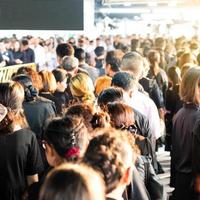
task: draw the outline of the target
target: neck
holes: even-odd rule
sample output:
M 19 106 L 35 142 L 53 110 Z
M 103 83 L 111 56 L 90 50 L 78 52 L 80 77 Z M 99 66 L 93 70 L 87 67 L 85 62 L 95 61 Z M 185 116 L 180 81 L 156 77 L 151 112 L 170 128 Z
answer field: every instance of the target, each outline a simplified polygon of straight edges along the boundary
M 160 69 L 159 64 L 158 63 L 154 63 L 151 67 L 151 69 L 154 75 L 157 75 L 159 73 Z
M 123 199 L 123 197 L 122 196 L 126 187 L 126 185 L 121 185 L 119 186 L 114 190 L 105 196 L 118 200 L 116 199 Z

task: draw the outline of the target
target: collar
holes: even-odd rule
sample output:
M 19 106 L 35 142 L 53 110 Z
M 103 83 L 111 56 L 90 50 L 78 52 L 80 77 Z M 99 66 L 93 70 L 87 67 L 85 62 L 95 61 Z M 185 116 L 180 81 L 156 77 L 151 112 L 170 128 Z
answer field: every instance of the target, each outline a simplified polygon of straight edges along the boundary
M 193 103 L 184 103 L 183 107 L 191 109 L 195 109 L 200 110 L 200 106 Z

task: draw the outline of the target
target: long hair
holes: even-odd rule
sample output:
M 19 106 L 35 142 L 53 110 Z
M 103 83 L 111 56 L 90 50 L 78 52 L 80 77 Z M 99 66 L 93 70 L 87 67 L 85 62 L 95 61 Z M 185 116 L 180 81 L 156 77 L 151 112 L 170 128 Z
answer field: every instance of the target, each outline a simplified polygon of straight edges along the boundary
M 14 131 L 14 127 L 15 125 L 19 125 L 22 129 L 23 128 L 27 126 L 27 123 L 23 112 L 22 105 L 22 104 L 24 100 L 24 91 L 23 86 L 19 83 L 11 81 L 12 82 L 0 83 L 0 103 L 6 107 L 8 111 L 8 112 L 5 118 L 1 121 L 0 126 L 0 133 L 3 134 L 7 133 L 11 133 Z
M 199 93 L 200 83 L 200 67 L 193 67 L 187 71 L 183 77 L 180 88 L 180 96 L 182 101 L 186 103 L 193 103 L 199 105 L 200 105 L 200 101 L 197 97 L 198 93 Z

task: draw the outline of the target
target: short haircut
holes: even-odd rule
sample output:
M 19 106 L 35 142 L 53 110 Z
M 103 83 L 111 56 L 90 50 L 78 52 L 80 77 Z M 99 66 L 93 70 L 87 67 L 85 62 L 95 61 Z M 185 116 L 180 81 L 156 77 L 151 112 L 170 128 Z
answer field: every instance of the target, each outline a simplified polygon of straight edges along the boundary
M 164 39 L 165 38 L 159 37 L 155 39 L 155 47 L 159 48 L 163 48 L 166 42 L 166 40 Z
M 124 57 L 124 53 L 120 50 L 115 50 L 107 52 L 106 59 L 106 64 L 109 64 L 111 66 L 111 70 L 115 72 L 119 71 L 121 66 L 122 60 L 123 55 Z
M 150 63 L 152 64 L 156 62 L 160 62 L 160 53 L 156 50 L 150 50 L 148 54 L 148 58 Z
M 144 62 L 143 58 L 139 53 L 135 52 L 130 52 L 128 53 L 127 53 L 123 56 L 122 61 L 121 70 L 125 71 L 129 71 L 135 74 L 136 75 L 138 75 L 143 69 Z
M 124 101 L 123 90 L 121 88 L 117 88 L 112 87 L 108 88 L 102 91 L 98 97 L 97 102 L 100 107 L 104 107 L 105 106 L 110 102 L 120 101 Z
M 199 105 L 200 105 L 200 102 L 198 102 L 197 95 L 199 91 L 200 85 L 200 67 L 193 67 L 187 71 L 183 77 L 180 87 L 180 96 L 182 101 L 186 103 L 188 102 L 193 103 Z
M 136 49 L 140 47 L 140 40 L 138 39 L 132 39 L 131 42 L 131 51 L 135 51 Z
M 58 57 L 63 58 L 65 56 L 73 56 L 74 54 L 74 49 L 72 45 L 68 43 L 60 43 L 62 44 L 58 44 L 58 46 L 56 48 L 56 52 L 57 56 L 60 56 Z
M 71 164 L 67 163 L 57 167 L 50 172 L 45 180 L 44 184 L 42 186 L 39 199 L 42 200 L 54 200 L 58 199 L 79 200 L 104 200 L 105 198 L 105 192 L 104 183 L 102 179 L 98 173 L 93 169 L 89 167 L 82 164 Z
M 56 80 L 56 82 L 60 82 L 64 81 L 67 77 L 66 76 L 66 71 L 63 69 L 54 69 L 52 72 Z
M 85 51 L 81 48 L 76 48 L 75 51 L 74 56 L 80 61 L 78 62 L 82 62 L 85 61 L 86 55 Z
M 22 38 L 21 43 L 23 46 L 27 46 L 29 43 L 27 39 L 23 39 Z
M 119 72 L 117 73 L 113 76 L 111 85 L 117 87 L 119 87 L 126 91 L 128 91 L 132 89 L 135 89 L 137 87 L 137 83 L 135 78 L 131 73 L 125 72 Z
M 63 69 L 69 72 L 74 70 L 78 68 L 79 62 L 77 58 L 70 56 L 67 56 L 63 57 L 61 65 L 62 68 L 63 66 Z
M 96 47 L 94 51 L 96 56 L 98 57 L 104 55 L 105 51 L 104 47 L 103 46 L 99 46 L 97 47 Z

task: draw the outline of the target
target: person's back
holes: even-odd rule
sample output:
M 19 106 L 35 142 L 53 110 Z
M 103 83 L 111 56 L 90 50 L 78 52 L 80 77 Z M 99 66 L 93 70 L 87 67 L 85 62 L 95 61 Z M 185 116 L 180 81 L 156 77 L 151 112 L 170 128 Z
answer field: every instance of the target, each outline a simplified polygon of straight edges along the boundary
M 38 175 L 43 169 L 43 165 L 38 144 L 34 133 L 26 128 L 28 127 L 26 121 L 22 108 L 22 104 L 24 96 L 24 92 L 23 88 L 19 83 L 13 82 L 9 82 L 7 83 L 1 83 L 0 86 L 1 93 L 0 94 L 0 102 L 8 108 L 6 114 L 2 120 L 2 116 L 3 114 L 1 109 L 0 134 L 0 160 L 1 158 L 0 167 L 0 199 L 13 200 L 18 200 L 22 199 L 22 196 L 28 184 L 32 184 L 38 180 Z
M 30 127 L 35 133 L 38 139 L 41 139 L 45 126 L 46 123 L 48 119 L 56 116 L 56 112 L 54 103 L 51 101 L 47 99 L 38 96 L 37 90 L 33 87 L 31 78 L 25 75 L 19 75 L 15 77 L 12 79 L 18 82 L 24 87 L 25 93 L 25 99 L 23 103 L 24 112 L 27 119 L 27 121 Z
M 56 113 L 55 104 L 51 101 L 45 98 L 41 97 L 38 96 L 35 101 L 30 102 L 26 102 L 26 100 L 23 104 L 24 112 L 27 119 L 27 121 L 31 129 L 32 130 L 33 130 L 37 137 L 37 138 L 41 139 L 43 135 L 44 129 L 47 123 L 48 119 L 52 118 L 56 116 Z
M 181 99 L 184 103 L 184 106 L 178 112 L 175 116 L 173 122 L 172 136 L 171 173 L 171 184 L 174 188 L 175 186 L 174 195 L 176 199 L 192 199 L 194 194 L 194 189 L 192 185 L 193 177 L 194 172 L 192 168 L 192 158 L 194 151 L 192 154 L 192 148 L 198 147 L 193 142 L 193 136 L 194 132 L 193 131 L 195 124 L 200 118 L 200 112 L 199 107 L 200 103 L 199 92 L 199 88 L 200 72 L 199 67 L 194 67 L 187 71 L 182 80 L 180 88 L 180 95 Z

